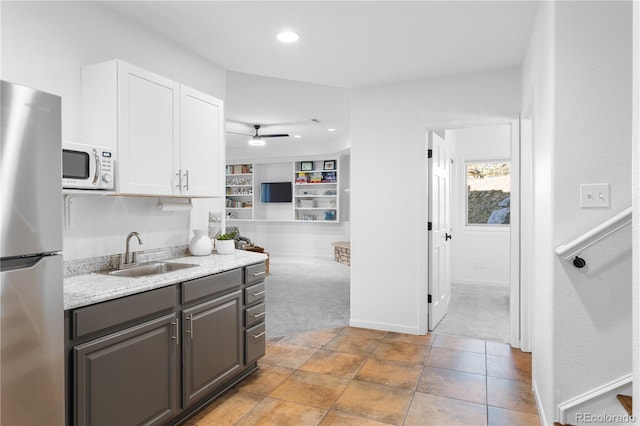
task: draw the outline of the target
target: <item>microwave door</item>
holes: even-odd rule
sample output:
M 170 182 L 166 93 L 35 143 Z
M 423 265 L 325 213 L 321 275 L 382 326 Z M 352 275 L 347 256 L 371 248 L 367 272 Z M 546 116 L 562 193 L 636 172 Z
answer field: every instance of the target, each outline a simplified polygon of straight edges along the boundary
M 85 152 L 68 149 L 63 149 L 63 178 L 68 179 L 73 179 L 87 182 L 91 175 L 91 160 L 89 153 Z

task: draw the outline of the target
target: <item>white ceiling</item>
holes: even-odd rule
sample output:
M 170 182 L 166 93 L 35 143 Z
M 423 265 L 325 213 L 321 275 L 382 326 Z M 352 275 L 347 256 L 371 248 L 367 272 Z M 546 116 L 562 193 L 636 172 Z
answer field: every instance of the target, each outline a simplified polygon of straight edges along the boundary
M 300 133 L 307 143 L 323 140 L 333 143 L 348 136 L 349 104 L 347 89 L 394 82 L 517 66 L 522 62 L 537 9 L 536 1 L 449 1 L 136 1 L 104 2 L 109 6 L 229 71 L 227 79 L 226 112 L 228 120 L 265 125 L 264 132 Z M 291 29 L 302 35 L 299 42 L 287 45 L 276 41 L 275 34 L 284 29 Z M 246 139 L 228 134 L 226 142 L 231 146 L 246 143 Z M 326 128 L 330 123 L 344 133 L 326 134 Z M 312 117 L 323 121 L 323 126 L 309 124 Z M 288 138 L 269 141 L 273 143 L 295 142 Z

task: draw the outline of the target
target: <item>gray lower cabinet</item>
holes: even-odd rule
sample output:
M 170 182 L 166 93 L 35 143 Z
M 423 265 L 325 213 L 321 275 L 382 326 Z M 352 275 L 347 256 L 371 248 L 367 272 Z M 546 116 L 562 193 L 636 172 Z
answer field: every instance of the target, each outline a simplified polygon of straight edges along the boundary
M 243 368 L 242 317 L 243 313 L 242 302 L 242 292 L 238 290 L 232 293 L 197 305 L 182 311 L 184 378 L 183 400 L 186 407 L 212 391 L 219 385 L 230 379 Z
M 74 347 L 73 352 L 75 369 L 76 408 L 75 417 L 77 425 L 123 425 L 156 424 L 172 418 L 178 410 L 179 368 L 179 355 L 177 341 L 177 315 L 170 314 Z
M 68 415 L 66 423 L 70 426 L 145 425 L 179 424 L 205 404 L 257 369 L 257 361 L 265 352 L 265 301 L 264 263 L 260 263 L 84 307 L 65 312 Z

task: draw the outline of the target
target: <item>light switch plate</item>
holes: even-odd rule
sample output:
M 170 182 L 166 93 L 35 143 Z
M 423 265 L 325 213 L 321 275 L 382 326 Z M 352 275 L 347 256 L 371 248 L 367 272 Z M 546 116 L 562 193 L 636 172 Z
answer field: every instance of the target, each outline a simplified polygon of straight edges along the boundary
M 610 207 L 610 184 L 580 184 L 580 204 L 582 208 L 601 208 Z

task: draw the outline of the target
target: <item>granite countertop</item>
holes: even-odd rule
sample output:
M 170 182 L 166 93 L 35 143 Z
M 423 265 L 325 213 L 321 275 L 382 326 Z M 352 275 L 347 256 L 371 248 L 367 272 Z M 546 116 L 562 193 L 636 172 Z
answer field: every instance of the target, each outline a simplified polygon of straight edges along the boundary
M 165 260 L 171 262 L 193 264 L 199 266 L 161 274 L 137 278 L 111 276 L 103 273 L 92 273 L 70 277 L 64 279 L 64 309 L 68 310 L 154 289 L 253 264 L 267 260 L 267 254 L 237 250 L 233 254 L 227 255 L 189 256 Z

